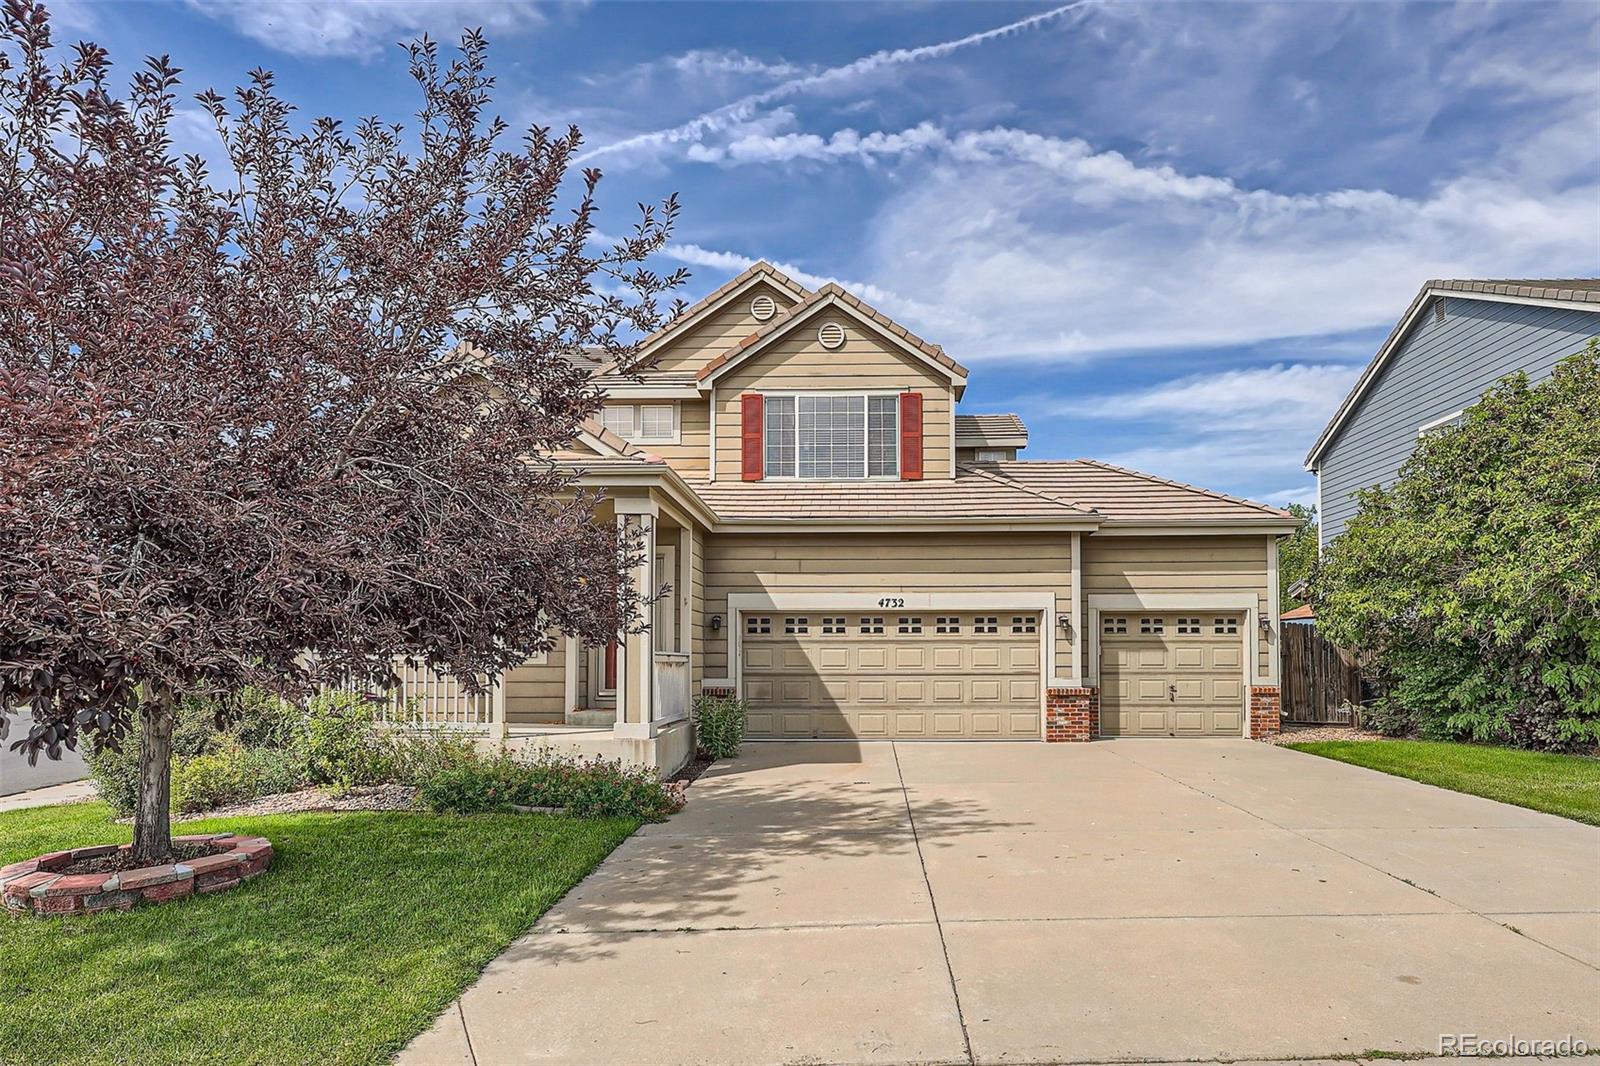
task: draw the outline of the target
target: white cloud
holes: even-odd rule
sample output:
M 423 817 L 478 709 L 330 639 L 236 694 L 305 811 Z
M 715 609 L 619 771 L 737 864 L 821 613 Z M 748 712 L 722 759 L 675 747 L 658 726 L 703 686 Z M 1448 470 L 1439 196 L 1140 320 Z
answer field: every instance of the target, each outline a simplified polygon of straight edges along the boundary
M 1098 411 L 1104 420 L 1194 420 L 1201 426 L 1206 418 L 1226 422 L 1226 433 L 1292 430 L 1301 432 L 1319 430 L 1360 374 L 1361 366 L 1345 364 L 1277 364 L 1267 367 L 1238 369 L 1180 378 L 1140 390 L 1101 397 L 1073 397 L 1058 406 L 1059 414 L 1080 414 L 1086 405 Z
M 543 24 L 546 18 L 534 4 L 504 0 L 189 0 L 190 6 L 212 18 L 230 23 L 237 31 L 281 52 L 304 57 L 367 57 L 426 32 L 447 42 L 458 38 L 463 28 L 480 27 L 498 34 L 509 34 Z
M 625 154 L 650 155 L 701 140 L 705 136 L 736 126 L 774 103 L 806 93 L 836 91 L 849 88 L 883 70 L 938 59 L 981 44 L 1022 33 L 1086 7 L 1096 0 L 1074 0 L 1074 2 L 988 30 L 932 45 L 882 50 L 842 65 L 798 76 L 704 113 L 675 126 L 625 137 L 589 151 L 577 161 L 584 162 L 604 155 Z

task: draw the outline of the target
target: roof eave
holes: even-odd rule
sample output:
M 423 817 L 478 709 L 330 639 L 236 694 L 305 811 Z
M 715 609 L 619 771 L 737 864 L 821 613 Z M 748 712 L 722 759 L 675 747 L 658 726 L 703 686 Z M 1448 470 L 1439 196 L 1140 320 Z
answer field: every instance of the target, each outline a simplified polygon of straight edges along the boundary
M 1174 533 L 1191 533 L 1199 535 L 1268 534 L 1292 533 L 1302 525 L 1301 520 L 1291 517 L 1263 516 L 1259 518 L 1242 517 L 1238 518 L 1126 519 L 1107 518 L 1100 525 L 1100 532 L 1128 535 L 1170 535 Z

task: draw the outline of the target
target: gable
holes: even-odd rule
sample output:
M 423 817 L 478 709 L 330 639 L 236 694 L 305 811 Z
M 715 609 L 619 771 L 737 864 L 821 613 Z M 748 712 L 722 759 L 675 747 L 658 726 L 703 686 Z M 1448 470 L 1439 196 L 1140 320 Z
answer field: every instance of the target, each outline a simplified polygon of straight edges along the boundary
M 766 323 L 753 315 L 752 304 L 759 296 L 767 296 L 775 302 L 778 316 L 798 302 L 799 296 L 762 277 L 723 307 L 662 344 L 656 360 L 649 368 L 650 372 L 679 372 L 696 373 L 708 362 L 762 327 Z

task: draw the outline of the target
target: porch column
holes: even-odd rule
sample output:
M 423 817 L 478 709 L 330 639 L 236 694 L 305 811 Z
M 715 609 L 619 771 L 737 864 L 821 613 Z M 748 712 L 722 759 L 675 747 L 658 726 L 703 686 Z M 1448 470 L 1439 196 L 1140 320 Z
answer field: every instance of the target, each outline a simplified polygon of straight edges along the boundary
M 654 635 L 648 607 L 642 607 L 632 621 L 633 626 L 644 626 L 639 631 L 626 633 L 622 642 L 618 663 L 617 694 L 617 716 L 613 734 L 620 738 L 647 739 L 654 736 Z M 622 498 L 614 501 L 619 531 L 626 534 L 637 531 L 641 555 L 632 575 L 635 588 L 642 597 L 655 591 L 659 579 L 655 571 L 657 505 L 651 500 Z
M 581 645 L 576 637 L 566 636 L 564 640 L 563 654 L 564 672 L 564 697 L 563 714 L 580 708 L 579 680 Z

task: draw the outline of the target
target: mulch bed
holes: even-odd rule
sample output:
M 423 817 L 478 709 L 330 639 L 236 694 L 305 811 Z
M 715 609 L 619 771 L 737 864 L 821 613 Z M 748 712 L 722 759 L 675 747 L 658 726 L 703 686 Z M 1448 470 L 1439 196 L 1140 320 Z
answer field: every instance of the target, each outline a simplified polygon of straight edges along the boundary
M 246 802 L 178 816 L 178 820 L 188 821 L 230 817 L 307 813 L 397 811 L 418 809 L 417 789 L 411 786 L 387 784 L 374 786 L 359 786 L 342 793 L 319 787 L 261 797 Z M 118 819 L 123 824 L 131 823 L 131 818 Z
M 686 787 L 692 783 L 714 764 L 714 760 L 697 753 L 694 757 L 665 782 L 669 784 L 679 784 Z
M 118 850 L 101 856 L 80 859 L 54 872 L 65 875 L 100 873 L 117 873 L 146 867 L 151 865 L 148 861 L 134 858 L 131 852 Z M 172 847 L 172 856 L 168 862 L 184 862 L 214 854 L 218 849 L 210 844 L 175 842 Z

